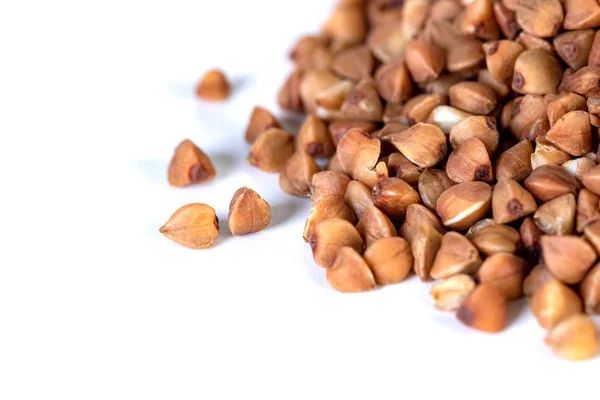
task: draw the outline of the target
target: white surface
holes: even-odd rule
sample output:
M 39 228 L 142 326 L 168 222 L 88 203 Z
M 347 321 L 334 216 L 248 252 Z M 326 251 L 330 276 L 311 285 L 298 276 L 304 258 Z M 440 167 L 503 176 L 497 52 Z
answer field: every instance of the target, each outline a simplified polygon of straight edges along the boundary
M 435 312 L 428 297 L 429 287 L 415 280 L 362 295 L 340 295 L 327 286 L 323 270 L 313 265 L 309 249 L 300 236 L 310 202 L 281 194 L 276 177 L 248 166 L 243 131 L 253 104 L 275 109 L 275 94 L 290 67 L 284 56 L 297 35 L 317 29 L 332 2 L 319 1 L 184 1 L 144 2 L 131 0 L 95 2 L 7 2 L 0 13 L 2 60 L 0 68 L 0 173 L 2 178 L 0 268 L 0 399 L 269 399 L 498 398 L 570 394 L 597 392 L 600 360 L 577 364 L 558 361 L 542 343 L 544 335 L 526 308 L 503 334 L 488 335 L 465 329 L 450 315 Z M 207 251 L 190 251 L 163 238 L 157 230 L 180 205 L 200 201 L 215 207 L 222 222 L 222 236 L 217 246 Z M 175 190 L 166 184 L 165 171 L 174 147 L 184 138 L 191 138 L 213 157 L 219 177 L 207 185 Z M 270 202 L 274 211 L 272 227 L 250 237 L 233 238 L 227 233 L 226 220 L 230 197 L 242 184 L 254 188 Z M 224 105 L 202 104 L 191 95 L 200 73 L 213 66 L 224 68 L 236 85 L 232 99 Z

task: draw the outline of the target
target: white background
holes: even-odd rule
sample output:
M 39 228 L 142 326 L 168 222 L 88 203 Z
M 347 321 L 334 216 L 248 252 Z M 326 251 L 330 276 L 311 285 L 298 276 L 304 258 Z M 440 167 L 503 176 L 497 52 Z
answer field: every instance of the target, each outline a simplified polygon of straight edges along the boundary
M 285 57 L 296 36 L 317 30 L 331 5 L 331 1 L 151 1 L 6 1 L 0 7 L 0 241 L 0 399 L 250 399 L 521 398 L 551 394 L 597 396 L 600 360 L 575 364 L 556 359 L 543 343 L 544 334 L 523 303 L 516 305 L 511 327 L 499 335 L 482 334 L 463 327 L 451 315 L 435 311 L 428 296 L 429 287 L 415 279 L 365 294 L 341 295 L 328 287 L 322 269 L 313 265 L 309 248 L 300 236 L 310 201 L 282 195 L 276 177 L 248 166 L 243 133 L 252 105 L 260 104 L 276 111 L 276 91 L 291 67 Z M 216 208 L 223 227 L 218 246 L 206 251 L 190 251 L 163 238 L 157 230 L 179 206 L 191 202 L 205 202 Z M 183 189 L 169 188 L 165 171 L 174 147 L 184 138 L 190 138 L 212 155 L 219 177 L 206 185 Z M 248 237 L 232 238 L 226 226 L 228 204 L 234 191 L 242 185 L 254 188 L 273 205 L 273 223 L 267 230 Z M 236 87 L 230 101 L 221 105 L 207 105 L 194 99 L 192 91 L 198 76 L 214 65 L 225 69 Z

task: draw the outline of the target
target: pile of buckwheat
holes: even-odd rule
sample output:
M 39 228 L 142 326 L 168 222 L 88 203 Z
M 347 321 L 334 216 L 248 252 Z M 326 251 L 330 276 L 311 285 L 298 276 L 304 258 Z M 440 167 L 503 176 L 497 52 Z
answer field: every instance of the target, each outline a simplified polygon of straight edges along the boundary
M 341 0 L 317 35 L 299 38 L 289 56 L 296 65 L 279 92 L 278 102 L 283 110 L 307 114 L 297 136 L 285 131 L 272 113 L 258 105 L 253 111 L 244 138 L 252 146 L 247 161 L 263 171 L 278 173 L 281 190 L 290 195 L 310 198 L 313 204 L 305 224 L 303 238 L 311 246 L 315 263 L 326 269 L 327 281 L 339 292 L 358 292 L 401 282 L 414 273 L 423 281 L 435 281 L 430 290 L 436 309 L 453 312 L 463 324 L 485 332 L 501 332 L 508 323 L 508 303 L 525 296 L 540 326 L 549 331 L 545 342 L 561 357 L 575 361 L 592 357 L 598 352 L 598 329 L 588 314 L 600 314 L 600 168 L 600 31 L 600 4 L 595 0 Z M 189 248 L 210 248 L 220 232 L 214 208 L 199 203 L 183 206 L 160 230 L 167 237 Z M 263 230 L 270 222 L 270 205 L 253 190 L 244 186 L 233 195 L 227 225 L 234 236 Z M 201 183 L 216 176 L 209 156 L 187 139 L 178 146 L 168 169 L 169 184 L 179 186 Z M 229 97 L 230 86 L 221 70 L 208 71 L 195 90 L 204 100 L 219 101 Z M 322 171 L 315 159 L 329 158 L 327 169 Z

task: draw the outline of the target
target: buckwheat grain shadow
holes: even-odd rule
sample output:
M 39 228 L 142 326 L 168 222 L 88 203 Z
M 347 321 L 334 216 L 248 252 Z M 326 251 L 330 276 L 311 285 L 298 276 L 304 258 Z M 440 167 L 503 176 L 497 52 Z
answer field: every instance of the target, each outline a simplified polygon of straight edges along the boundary
M 297 134 L 301 126 L 304 121 L 304 117 L 302 115 L 293 113 L 287 113 L 283 115 L 276 116 L 285 130 L 295 135 Z
M 156 184 L 164 185 L 168 186 L 167 175 L 168 161 L 163 160 L 147 159 L 143 159 L 134 161 L 136 170 L 141 174 Z
M 241 92 L 246 89 L 245 88 L 249 86 L 251 80 L 249 76 L 237 76 L 233 77 L 230 77 L 231 92 L 231 96 L 237 95 L 235 94 Z
M 168 92 L 173 96 L 179 99 L 190 99 L 195 98 L 194 91 L 197 82 L 187 82 L 182 81 L 178 82 L 174 82 L 169 84 L 167 88 Z
M 233 236 L 228 226 L 228 217 L 227 213 L 216 213 L 219 220 L 219 235 L 213 247 L 220 245 L 225 242 L 232 238 Z
M 206 154 L 208 154 L 211 160 L 216 171 L 216 175 L 217 179 L 225 178 L 231 174 L 235 168 L 239 160 L 230 153 L 222 152 L 211 152 Z
M 524 315 L 526 310 L 528 307 L 528 301 L 525 299 L 521 299 L 514 301 L 510 302 L 508 309 L 509 312 L 507 324 L 508 327 L 512 326 L 517 323 L 518 320 Z
M 269 227 L 275 227 L 284 224 L 298 215 L 301 210 L 305 209 L 307 215 L 310 208 L 310 201 L 307 199 L 295 198 L 291 198 L 283 202 L 271 205 L 271 222 Z

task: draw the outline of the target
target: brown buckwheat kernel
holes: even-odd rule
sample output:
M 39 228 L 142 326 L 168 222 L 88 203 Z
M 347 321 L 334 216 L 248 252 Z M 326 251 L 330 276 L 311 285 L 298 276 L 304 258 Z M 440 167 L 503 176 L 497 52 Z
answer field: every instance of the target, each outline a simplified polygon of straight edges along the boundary
M 205 249 L 211 247 L 215 242 L 219 233 L 219 222 L 214 209 L 206 204 L 198 203 L 192 203 L 179 208 L 159 230 L 167 238 L 186 247 L 193 249 Z
M 215 177 L 216 173 L 211 161 L 209 157 L 198 147 L 191 141 L 191 140 L 187 139 L 180 143 L 175 150 L 168 169 L 168 181 L 171 186 L 178 187 L 182 187 L 207 181 Z
M 338 252 L 332 265 L 327 269 L 326 274 L 327 280 L 334 289 L 340 292 L 350 293 L 355 292 L 361 292 L 371 290 L 375 288 L 376 284 L 373 274 L 365 261 L 357 251 L 352 247 L 344 246 Z
M 413 265 L 413 256 L 409 245 L 407 241 L 400 237 L 386 237 L 377 240 L 367 247 L 363 256 L 373 273 L 376 282 L 381 285 L 394 284 L 403 281 L 408 275 L 412 269 Z
M 501 290 L 490 284 L 479 284 L 468 296 L 456 312 L 457 319 L 467 326 L 486 332 L 493 333 L 501 331 L 505 328 L 508 318 L 508 313 L 507 300 Z
M 363 245 L 363 241 L 355 227 L 346 220 L 338 219 L 328 219 L 322 221 L 317 224 L 311 237 L 309 242 L 312 249 L 315 262 L 320 266 L 326 268 L 331 267 L 339 251 L 344 247 L 349 247 L 357 251 L 362 251 Z
M 242 187 L 236 191 L 230 203 L 229 209 L 228 224 L 230 232 L 235 236 L 244 235 L 257 232 L 263 229 L 269 225 L 271 216 L 271 210 L 269 204 L 257 193 L 253 190 L 246 187 Z
M 195 91 L 196 95 L 200 98 L 207 101 L 218 102 L 222 101 L 228 98 L 231 90 L 229 82 L 223 72 L 219 70 L 214 69 L 206 72 L 197 85 Z

